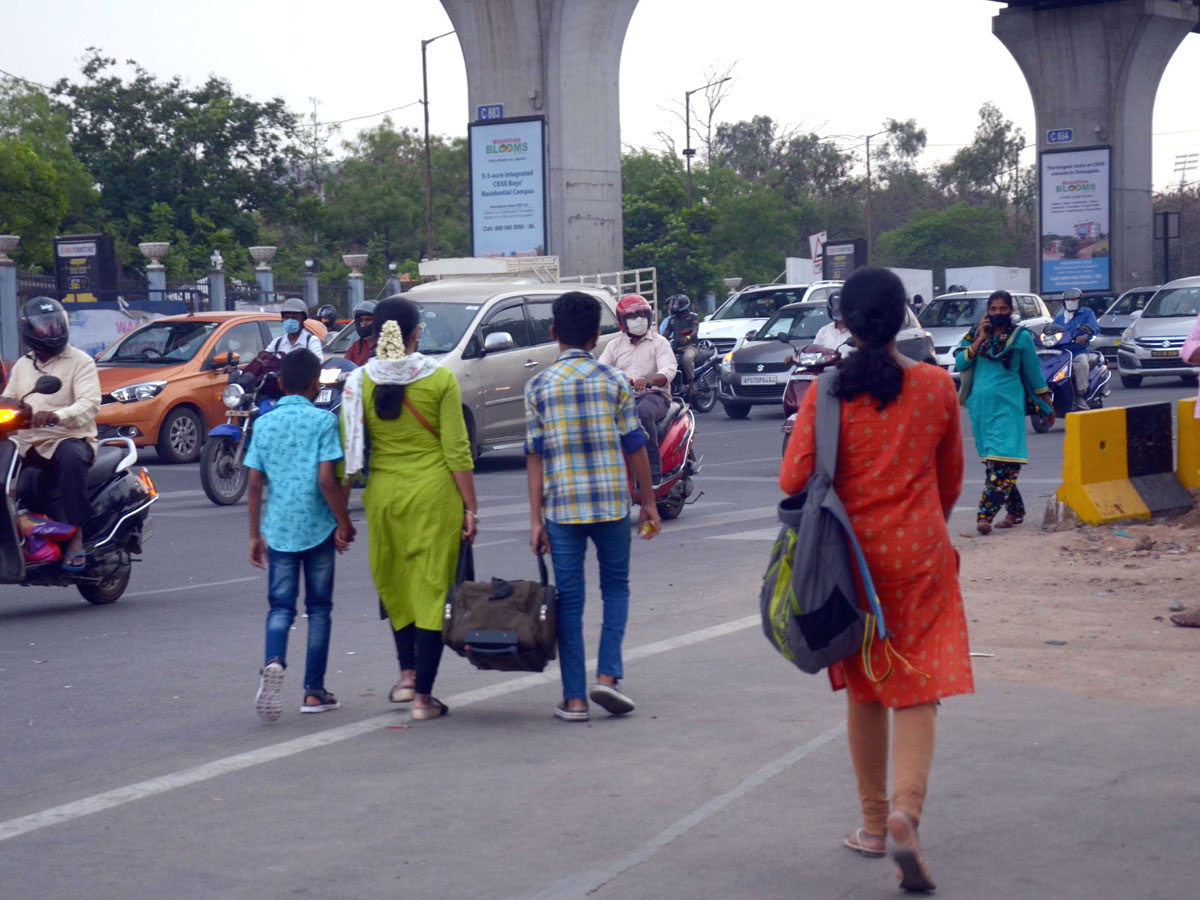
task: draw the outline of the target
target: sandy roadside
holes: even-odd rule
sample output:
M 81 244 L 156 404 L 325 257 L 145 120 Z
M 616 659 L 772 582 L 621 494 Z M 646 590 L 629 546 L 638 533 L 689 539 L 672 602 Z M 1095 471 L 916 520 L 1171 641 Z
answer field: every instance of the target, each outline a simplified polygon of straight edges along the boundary
M 1200 605 L 1200 512 L 1168 524 L 1073 528 L 1065 531 L 1041 531 L 1032 521 L 1012 531 L 996 531 L 988 537 L 957 535 L 953 539 L 962 556 L 961 578 L 973 652 L 995 653 L 994 657 L 972 659 L 976 677 L 1051 686 L 1088 696 L 1200 707 L 1200 629 L 1181 628 L 1169 622 L 1173 600 L 1191 610 Z

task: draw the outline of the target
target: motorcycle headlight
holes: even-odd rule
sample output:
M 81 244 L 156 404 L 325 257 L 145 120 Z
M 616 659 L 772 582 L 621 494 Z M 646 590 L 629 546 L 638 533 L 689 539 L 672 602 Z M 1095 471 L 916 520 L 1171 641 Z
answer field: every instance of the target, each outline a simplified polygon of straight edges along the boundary
M 319 380 L 321 385 L 334 385 L 339 383 L 343 375 L 342 369 L 337 368 L 327 368 L 321 370 Z
M 111 396 L 116 400 L 123 403 L 128 403 L 150 399 L 160 393 L 168 382 L 160 380 L 161 381 L 151 381 L 134 384 L 111 391 Z
M 722 357 L 720 368 L 723 373 L 728 374 L 732 373 L 732 362 L 733 352 L 731 351 Z
M 813 352 L 815 353 L 802 353 L 797 357 L 797 361 L 800 366 L 811 366 L 820 364 L 825 358 L 825 354 Z
M 246 392 L 244 388 L 238 384 L 228 384 L 222 394 L 222 401 L 227 408 L 234 409 L 238 408 L 241 404 Z
M 1066 378 L 1067 373 L 1067 369 L 1062 369 L 1051 378 L 1052 383 L 1056 383 L 1062 381 Z

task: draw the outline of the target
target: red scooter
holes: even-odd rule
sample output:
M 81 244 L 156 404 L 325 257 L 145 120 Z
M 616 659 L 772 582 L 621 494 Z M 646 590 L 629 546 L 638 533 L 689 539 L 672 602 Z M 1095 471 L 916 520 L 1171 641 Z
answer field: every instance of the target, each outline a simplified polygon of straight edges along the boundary
M 657 435 L 662 465 L 662 476 L 655 489 L 656 504 L 660 517 L 665 520 L 677 518 L 685 506 L 699 499 L 703 491 L 693 497 L 694 487 L 692 476 L 700 472 L 702 457 L 697 457 L 694 450 L 695 416 L 690 406 L 681 400 L 673 399 L 666 416 L 657 423 Z M 633 501 L 640 503 L 640 493 L 630 472 L 630 485 Z
M 782 426 L 783 440 L 781 452 L 785 454 L 790 437 L 793 430 L 797 412 L 808 389 L 825 369 L 837 363 L 841 357 L 838 351 L 828 349 L 818 345 L 811 345 L 796 353 L 792 359 L 794 366 L 784 392 L 783 401 L 785 420 Z

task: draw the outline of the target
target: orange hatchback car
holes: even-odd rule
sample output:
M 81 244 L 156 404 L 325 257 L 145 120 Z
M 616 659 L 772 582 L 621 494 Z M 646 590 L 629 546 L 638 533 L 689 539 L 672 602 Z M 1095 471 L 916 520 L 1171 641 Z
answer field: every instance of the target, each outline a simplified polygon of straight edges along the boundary
M 199 456 L 209 428 L 225 419 L 225 407 L 220 398 L 229 378 L 221 370 L 230 362 L 229 354 L 236 354 L 243 363 L 250 361 L 273 339 L 283 334 L 281 317 L 271 313 L 217 312 L 159 318 L 151 321 L 118 340 L 96 359 L 103 399 L 97 422 L 100 437 L 130 437 L 138 447 L 155 446 L 162 462 L 191 462 Z M 310 317 L 303 326 L 323 340 L 326 331 L 319 321 Z

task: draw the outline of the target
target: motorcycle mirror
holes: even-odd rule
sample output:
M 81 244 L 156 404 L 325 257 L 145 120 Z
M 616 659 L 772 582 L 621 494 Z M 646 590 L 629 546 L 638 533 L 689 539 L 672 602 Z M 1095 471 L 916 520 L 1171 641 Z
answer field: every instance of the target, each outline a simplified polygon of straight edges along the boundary
M 28 392 L 25 396 L 36 393 L 49 395 L 57 393 L 62 389 L 62 381 L 58 377 L 50 375 L 43 375 L 37 379 L 32 390 Z

